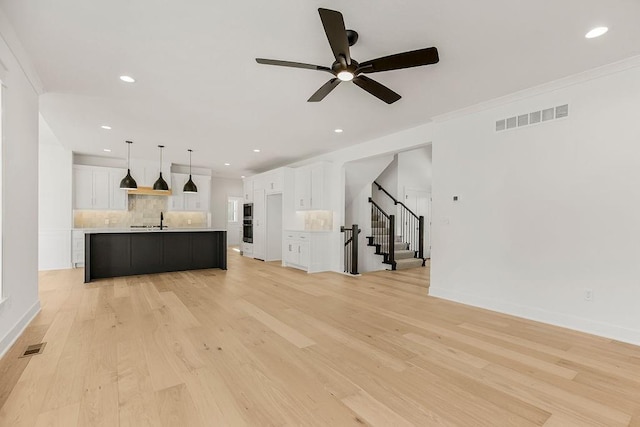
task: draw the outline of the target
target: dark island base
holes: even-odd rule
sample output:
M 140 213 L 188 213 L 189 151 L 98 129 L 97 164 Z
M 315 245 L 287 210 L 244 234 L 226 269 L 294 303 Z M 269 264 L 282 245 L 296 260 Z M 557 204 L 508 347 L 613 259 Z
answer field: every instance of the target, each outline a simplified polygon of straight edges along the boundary
M 134 275 L 198 269 L 217 268 L 226 270 L 227 266 L 226 241 L 226 231 L 204 231 L 200 232 L 146 232 L 124 233 L 86 233 L 85 238 L 85 284 L 95 279 Z

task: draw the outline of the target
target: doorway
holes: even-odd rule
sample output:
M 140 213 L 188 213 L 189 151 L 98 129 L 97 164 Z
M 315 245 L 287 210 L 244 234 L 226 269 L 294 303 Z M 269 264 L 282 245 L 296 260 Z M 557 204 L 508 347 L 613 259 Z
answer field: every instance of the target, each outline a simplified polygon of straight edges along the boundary
M 239 246 L 242 239 L 242 229 L 241 225 L 242 217 L 242 208 L 244 199 L 241 197 L 237 197 L 229 196 L 228 199 L 227 226 L 227 246 Z

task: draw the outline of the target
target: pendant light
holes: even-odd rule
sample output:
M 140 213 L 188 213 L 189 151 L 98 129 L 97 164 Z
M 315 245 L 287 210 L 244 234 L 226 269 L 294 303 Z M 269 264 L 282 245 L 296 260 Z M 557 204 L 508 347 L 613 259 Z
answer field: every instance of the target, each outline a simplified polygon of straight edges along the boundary
M 160 170 L 159 177 L 155 182 L 153 186 L 153 190 L 169 191 L 168 190 L 168 186 L 167 182 L 163 179 L 162 172 L 162 154 L 164 146 L 165 145 L 157 145 L 160 149 Z
M 121 180 L 120 185 L 120 189 L 128 190 L 129 189 L 137 189 L 137 184 L 133 177 L 131 176 L 130 171 L 130 147 L 133 142 L 131 141 L 125 141 L 128 145 L 127 169 L 127 175 Z
M 196 193 L 197 191 L 197 187 L 193 181 L 192 182 L 191 169 L 191 154 L 193 150 L 192 149 L 188 149 L 189 153 L 189 179 L 185 184 L 183 190 L 184 193 Z

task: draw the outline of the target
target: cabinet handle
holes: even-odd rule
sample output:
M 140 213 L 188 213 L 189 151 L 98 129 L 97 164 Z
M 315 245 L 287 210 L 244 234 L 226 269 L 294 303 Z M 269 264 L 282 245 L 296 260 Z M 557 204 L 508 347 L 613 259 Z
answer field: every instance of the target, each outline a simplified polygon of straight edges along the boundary
M 289 248 L 290 253 L 292 250 L 292 245 L 290 244 L 288 246 Z
M 300 206 L 303 207 L 304 206 L 303 201 L 303 199 L 300 199 Z
M 270 185 L 272 190 L 273 190 L 274 186 L 274 185 L 272 182 Z
M 302 252 L 301 251 L 301 247 L 299 245 L 298 247 L 298 253 Z

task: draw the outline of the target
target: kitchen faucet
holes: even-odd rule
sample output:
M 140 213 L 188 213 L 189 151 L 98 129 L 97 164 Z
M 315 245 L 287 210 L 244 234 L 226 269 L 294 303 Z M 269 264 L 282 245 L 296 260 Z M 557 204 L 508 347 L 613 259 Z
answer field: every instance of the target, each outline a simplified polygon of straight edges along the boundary
M 163 212 L 161 212 L 160 215 L 160 230 L 164 229 L 163 228 Z

